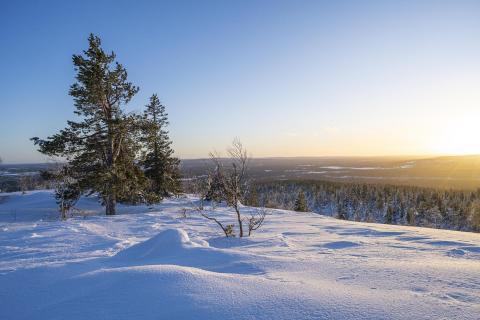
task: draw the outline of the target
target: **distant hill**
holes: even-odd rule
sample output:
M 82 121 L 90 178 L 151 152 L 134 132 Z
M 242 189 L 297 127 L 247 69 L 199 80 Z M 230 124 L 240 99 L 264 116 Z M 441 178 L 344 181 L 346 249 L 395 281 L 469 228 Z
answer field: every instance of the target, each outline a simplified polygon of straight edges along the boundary
M 462 189 L 475 189 L 480 188 L 480 155 L 462 156 L 418 157 L 413 156 L 405 157 L 396 156 L 388 157 L 305 157 L 253 158 L 250 163 L 250 177 L 261 181 L 268 180 L 288 180 L 292 179 L 311 180 L 320 180 L 393 184 L 420 186 L 426 187 Z M 34 164 L 0 164 L 0 189 L 2 182 L 10 186 L 23 176 L 28 175 L 36 175 L 42 170 L 48 169 L 49 163 L 36 163 Z M 182 172 L 185 178 L 189 178 L 205 174 L 211 165 L 209 159 L 184 159 L 181 163 Z
M 414 157 L 309 157 L 287 158 L 254 158 L 250 164 L 250 172 L 252 177 L 261 180 L 287 180 L 291 179 L 324 180 L 354 182 L 365 182 L 408 185 L 443 188 L 468 189 L 475 189 L 480 187 L 480 155 L 472 155 L 468 156 Z M 208 159 L 182 160 L 182 170 L 187 177 L 204 174 L 210 165 Z

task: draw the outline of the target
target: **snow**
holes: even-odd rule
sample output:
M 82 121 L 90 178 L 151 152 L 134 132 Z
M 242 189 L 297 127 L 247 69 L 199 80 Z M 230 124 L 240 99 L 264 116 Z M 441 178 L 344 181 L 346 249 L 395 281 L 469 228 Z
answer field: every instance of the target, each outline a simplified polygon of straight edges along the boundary
M 98 215 L 72 218 L 66 221 L 55 220 L 55 204 L 50 190 L 26 193 L 1 194 L 0 209 L 0 319 L 317 319 L 477 319 L 480 311 L 480 234 L 420 228 L 350 222 L 310 213 L 299 213 L 283 210 L 269 210 L 264 227 L 248 238 L 224 238 L 216 225 L 207 221 L 192 209 L 195 198 L 168 199 L 156 206 L 119 206 L 120 215 L 108 217 Z M 103 212 L 95 198 L 83 198 L 78 206 L 92 213 Z M 219 207 L 210 213 L 226 221 L 231 213 L 226 207 Z M 11 210 L 16 210 L 17 222 L 11 219 Z M 256 209 L 244 207 L 245 212 Z
M 322 166 L 318 168 L 324 169 L 337 170 L 347 169 L 352 170 L 382 170 L 387 168 L 379 167 L 354 167 L 336 166 Z
M 323 174 L 329 172 L 327 171 L 309 171 L 307 172 L 302 173 L 304 174 Z

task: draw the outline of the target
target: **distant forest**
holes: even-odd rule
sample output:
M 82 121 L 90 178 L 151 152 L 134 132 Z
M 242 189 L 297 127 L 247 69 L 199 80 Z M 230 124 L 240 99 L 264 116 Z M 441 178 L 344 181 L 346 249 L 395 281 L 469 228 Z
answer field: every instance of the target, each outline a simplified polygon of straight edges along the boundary
M 287 180 L 289 181 L 268 181 L 255 183 L 245 203 L 249 205 L 295 210 L 299 200 L 305 198 L 307 209 L 302 211 L 310 211 L 332 216 L 346 220 L 417 226 L 465 231 L 480 231 L 480 189 L 474 190 L 444 190 L 431 188 L 361 183 L 346 183 L 323 181 Z

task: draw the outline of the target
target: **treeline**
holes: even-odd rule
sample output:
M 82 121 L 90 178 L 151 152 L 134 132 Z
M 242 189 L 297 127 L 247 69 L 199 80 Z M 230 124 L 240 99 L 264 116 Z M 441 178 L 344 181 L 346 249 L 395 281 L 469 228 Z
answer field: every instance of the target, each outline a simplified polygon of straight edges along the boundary
M 43 179 L 40 174 L 33 174 L 35 175 L 13 176 L 0 176 L 0 192 L 11 192 L 32 190 L 39 189 L 48 189 L 52 187 L 52 183 Z
M 253 187 L 245 204 L 302 211 L 306 210 L 328 215 L 347 220 L 428 227 L 466 231 L 480 231 L 480 189 L 474 191 L 440 190 L 432 188 L 358 183 L 346 183 L 323 181 L 289 181 L 257 182 Z

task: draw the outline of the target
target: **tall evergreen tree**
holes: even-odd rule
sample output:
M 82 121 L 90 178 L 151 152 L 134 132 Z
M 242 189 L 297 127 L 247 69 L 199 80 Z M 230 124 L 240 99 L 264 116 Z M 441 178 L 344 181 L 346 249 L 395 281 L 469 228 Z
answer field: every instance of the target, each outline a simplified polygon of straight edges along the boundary
M 415 209 L 412 207 L 407 210 L 407 223 L 410 225 L 415 225 Z
M 74 98 L 75 114 L 80 118 L 76 121 L 68 121 L 66 128 L 43 141 L 37 137 L 31 139 L 39 146 L 39 151 L 47 155 L 64 157 L 82 192 L 99 194 L 106 209 L 106 215 L 115 215 L 117 201 L 137 202 L 141 199 L 146 181 L 142 171 L 135 163 L 135 157 L 139 150 L 139 145 L 136 141 L 135 133 L 138 128 L 138 117 L 127 115 L 122 109 L 140 89 L 127 80 L 127 70 L 115 60 L 115 53 L 107 53 L 101 48 L 101 39 L 91 34 L 88 38 L 89 48 L 80 55 L 73 55 L 73 63 L 77 73 L 75 82 L 71 87 L 69 93 Z
M 391 224 L 393 223 L 394 215 L 394 210 L 392 206 L 390 205 L 389 205 L 386 212 L 385 217 L 385 223 L 387 224 Z
M 150 97 L 150 102 L 146 107 L 143 116 L 144 123 L 143 128 L 142 139 L 144 150 L 144 155 L 142 163 L 145 174 L 151 183 L 151 190 L 159 199 L 173 194 L 177 194 L 181 192 L 179 165 L 180 163 L 179 159 L 173 156 L 174 151 L 171 146 L 171 142 L 166 128 L 168 124 L 168 114 L 166 113 L 165 106 L 161 104 L 156 93 Z
M 295 201 L 294 208 L 295 211 L 302 212 L 307 212 L 308 210 L 308 206 L 307 204 L 305 195 L 303 191 L 300 191 Z
M 254 207 L 259 207 L 260 205 L 259 196 L 257 191 L 255 187 L 251 187 L 249 193 L 248 192 L 247 203 L 248 205 Z

